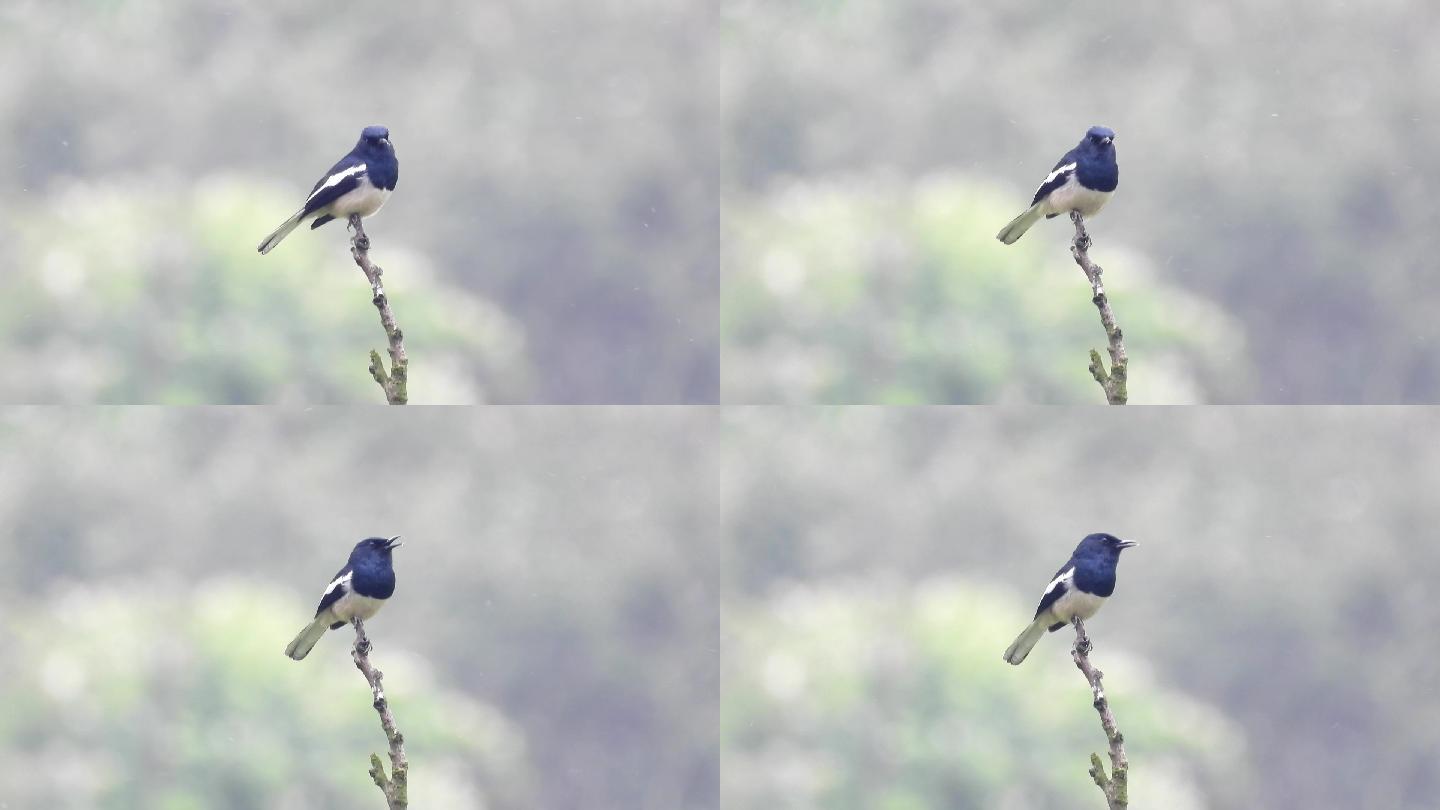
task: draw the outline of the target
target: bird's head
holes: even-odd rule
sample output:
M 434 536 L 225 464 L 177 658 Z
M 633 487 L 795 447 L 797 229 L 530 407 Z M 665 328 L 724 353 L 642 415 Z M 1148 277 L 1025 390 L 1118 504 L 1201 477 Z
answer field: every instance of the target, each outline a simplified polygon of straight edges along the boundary
M 1104 151 L 1112 148 L 1113 141 L 1115 137 L 1114 131 L 1107 127 L 1103 126 L 1093 126 L 1087 132 L 1085 139 L 1083 143 L 1098 151 Z
M 399 535 L 388 538 L 372 537 L 358 542 L 352 552 L 352 558 L 358 555 L 377 555 L 385 557 L 389 557 L 394 549 L 401 546 Z
M 392 151 L 393 147 L 390 141 L 390 134 L 388 128 L 376 124 L 365 128 L 362 132 L 360 143 L 366 147 L 388 151 Z
M 1086 536 L 1077 547 L 1075 552 L 1076 556 L 1090 554 L 1101 555 L 1118 558 L 1120 551 L 1138 545 L 1134 542 L 1123 541 L 1113 535 L 1105 533 L 1097 533 Z

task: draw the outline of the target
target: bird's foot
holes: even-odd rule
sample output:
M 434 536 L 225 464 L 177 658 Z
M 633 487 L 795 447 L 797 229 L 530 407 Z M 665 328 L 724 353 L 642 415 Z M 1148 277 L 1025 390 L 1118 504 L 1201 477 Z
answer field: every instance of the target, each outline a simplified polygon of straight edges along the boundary
M 368 251 L 370 245 L 368 237 L 365 233 L 361 224 L 361 218 L 359 214 L 351 214 L 348 219 L 349 228 L 355 233 L 355 247 L 363 252 Z

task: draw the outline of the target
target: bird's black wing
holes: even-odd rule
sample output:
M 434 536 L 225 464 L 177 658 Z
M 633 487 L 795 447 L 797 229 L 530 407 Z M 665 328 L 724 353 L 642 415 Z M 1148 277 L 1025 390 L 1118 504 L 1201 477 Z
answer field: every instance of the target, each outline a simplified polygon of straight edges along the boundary
M 329 205 L 342 196 L 358 187 L 367 170 L 366 163 L 352 153 L 338 161 L 315 185 L 303 208 L 303 213 L 308 215 Z
M 1044 593 L 1036 610 L 1036 617 L 1047 610 L 1063 595 L 1071 589 L 1064 576 L 1075 568 L 1073 558 L 1058 570 Z
M 1078 159 L 1077 149 L 1071 149 L 1055 164 L 1051 172 L 1038 188 L 1032 200 L 1032 206 L 1066 183 L 1075 172 Z
M 351 564 L 347 561 L 346 565 L 336 573 L 324 594 L 316 610 L 317 616 L 336 602 L 349 590 L 349 581 L 352 570 Z

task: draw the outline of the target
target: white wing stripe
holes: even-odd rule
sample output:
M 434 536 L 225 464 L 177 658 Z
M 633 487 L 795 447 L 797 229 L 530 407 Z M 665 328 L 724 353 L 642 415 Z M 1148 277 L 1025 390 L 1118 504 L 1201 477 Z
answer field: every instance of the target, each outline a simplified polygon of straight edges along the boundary
M 1070 567 L 1064 572 L 1058 576 L 1047 586 L 1043 596 L 1047 596 L 1059 586 L 1063 584 L 1068 588 L 1073 584 L 1074 574 L 1074 568 Z
M 327 596 L 338 587 L 345 585 L 347 587 L 353 576 L 353 572 L 347 572 L 346 574 L 338 578 L 328 585 L 325 591 L 322 595 L 322 599 Z
M 1050 183 L 1058 177 L 1063 175 L 1076 169 L 1077 163 L 1071 163 L 1057 168 L 1049 174 L 1041 184 L 1042 187 Z
M 359 164 L 331 176 L 308 197 L 306 202 L 308 203 L 324 190 L 338 184 L 347 178 L 356 175 L 365 173 L 366 169 L 366 164 Z

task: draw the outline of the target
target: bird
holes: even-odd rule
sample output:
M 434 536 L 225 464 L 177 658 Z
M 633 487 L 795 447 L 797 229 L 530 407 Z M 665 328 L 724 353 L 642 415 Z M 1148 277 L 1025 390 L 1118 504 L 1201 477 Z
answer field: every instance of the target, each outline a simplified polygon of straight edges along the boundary
M 1037 190 L 1030 206 L 1002 229 L 996 237 L 1005 244 L 1013 244 L 1042 216 L 1050 218 L 1076 210 L 1087 218 L 1096 215 L 1110 198 L 1118 185 L 1118 167 L 1113 142 L 1116 134 L 1106 126 L 1092 126 L 1079 143 L 1059 160 Z
M 1123 541 L 1111 534 L 1097 533 L 1088 535 L 1081 540 L 1067 562 L 1057 572 L 1043 594 L 1032 622 L 1015 640 L 1004 653 L 1004 660 L 1013 665 L 1020 664 L 1047 630 L 1053 632 L 1062 628 L 1076 616 L 1082 619 L 1090 619 L 1114 592 L 1119 555 L 1122 550 L 1136 546 L 1135 542 Z
M 347 219 L 354 213 L 366 218 L 378 212 L 398 183 L 398 162 L 386 126 L 367 126 L 352 150 L 337 162 L 315 185 L 302 207 L 261 242 L 257 250 L 263 255 L 269 252 L 294 229 L 307 219 L 315 218 L 310 227 L 315 229 L 334 219 Z
M 392 551 L 401 545 L 399 535 L 390 538 L 372 537 L 361 541 L 354 546 L 346 563 L 332 579 L 322 596 L 313 621 L 303 629 L 286 648 L 285 654 L 292 659 L 302 661 L 328 629 L 338 629 L 356 618 L 363 620 L 371 618 L 395 591 L 396 579 L 392 561 Z

